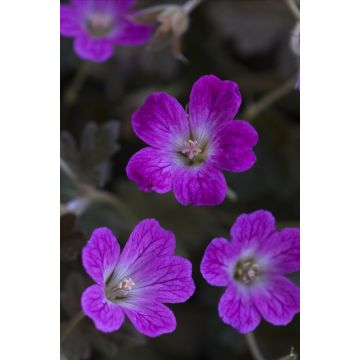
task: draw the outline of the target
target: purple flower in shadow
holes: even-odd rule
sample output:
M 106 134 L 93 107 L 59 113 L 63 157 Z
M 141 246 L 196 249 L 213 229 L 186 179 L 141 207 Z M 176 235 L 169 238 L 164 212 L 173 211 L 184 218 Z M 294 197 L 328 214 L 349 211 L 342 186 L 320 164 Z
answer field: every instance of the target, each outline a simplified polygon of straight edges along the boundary
M 244 214 L 238 217 L 231 229 L 231 241 L 221 238 L 214 238 L 205 251 L 201 264 L 201 273 L 208 283 L 215 286 L 226 286 L 227 288 L 220 300 L 218 308 L 220 316 L 225 323 L 230 325 L 241 333 L 246 333 L 255 329 L 259 324 L 262 318 L 274 325 L 287 325 L 300 310 L 300 288 L 287 278 L 283 274 L 299 271 L 300 238 L 299 229 L 295 228 L 286 228 L 276 232 L 275 219 L 269 211 L 259 210 L 249 214 Z
M 153 27 L 135 22 L 132 18 L 133 13 L 131 9 L 137 0 L 70 0 L 70 5 L 61 5 L 60 18 L 60 29 L 61 35 L 75 38 L 74 43 L 74 49 L 78 56 L 84 59 L 96 62 L 103 62 L 109 59 L 113 54 L 115 45 L 135 46 L 141 45 L 148 41 L 152 33 Z
M 217 205 L 225 200 L 227 186 L 223 171 L 242 172 L 251 168 L 257 159 L 252 149 L 256 145 L 258 138 L 257 132 L 248 122 L 240 120 L 232 121 L 237 113 L 241 103 L 241 96 L 236 83 L 229 81 L 223 81 L 213 75 L 207 75 L 200 78 L 193 86 L 190 97 L 188 114 L 176 99 L 164 93 L 155 93 L 149 96 L 142 107 L 133 114 L 132 122 L 133 128 L 138 137 L 149 145 L 132 156 L 126 168 L 127 176 L 136 183 L 139 188 L 145 192 L 152 191 L 163 193 L 173 191 L 176 198 L 182 205 Z
M 140 222 L 135 228 L 121 253 L 119 244 L 112 232 L 106 228 L 98 228 L 92 234 L 82 253 L 83 264 L 87 272 L 96 283 L 85 290 L 81 299 L 82 308 L 85 314 L 93 320 L 97 329 L 104 332 L 112 332 L 118 330 L 124 321 L 126 315 L 138 331 L 148 336 L 153 337 L 174 331 L 176 327 L 176 320 L 173 312 L 162 303 L 177 303 L 186 301 L 194 293 L 195 287 L 192 277 L 192 265 L 188 260 L 174 255 L 175 247 L 175 236 L 169 231 L 164 230 L 155 219 L 147 219 Z

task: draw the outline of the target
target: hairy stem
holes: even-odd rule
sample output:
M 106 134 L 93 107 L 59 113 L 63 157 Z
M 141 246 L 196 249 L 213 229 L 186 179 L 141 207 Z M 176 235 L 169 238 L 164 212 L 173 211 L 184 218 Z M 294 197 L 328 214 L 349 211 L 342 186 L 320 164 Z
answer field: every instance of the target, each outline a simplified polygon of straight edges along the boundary
M 245 338 L 247 342 L 249 349 L 252 355 L 255 360 L 265 360 L 257 344 L 255 336 L 253 332 L 248 332 L 250 333 L 245 334 Z
M 68 335 L 74 328 L 84 317 L 85 316 L 83 312 L 81 311 L 78 312 L 78 313 L 74 315 L 72 319 L 66 324 L 61 332 L 60 339 L 60 343 L 62 343 Z
M 244 118 L 248 120 L 253 120 L 261 113 L 266 109 L 286 95 L 295 89 L 297 79 L 291 78 L 277 88 L 271 91 L 258 101 L 254 103 L 249 105 L 247 110 L 245 113 Z

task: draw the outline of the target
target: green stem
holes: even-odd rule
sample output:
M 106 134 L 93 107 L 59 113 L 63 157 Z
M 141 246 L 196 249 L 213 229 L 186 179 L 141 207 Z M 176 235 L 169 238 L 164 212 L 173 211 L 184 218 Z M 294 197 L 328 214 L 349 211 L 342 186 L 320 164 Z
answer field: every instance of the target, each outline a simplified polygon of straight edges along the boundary
M 74 105 L 77 99 L 80 90 L 83 84 L 89 73 L 89 70 L 92 64 L 89 62 L 85 62 L 80 65 L 80 66 L 72 82 L 65 92 L 64 97 L 64 102 L 67 106 L 71 106 Z
M 295 87 L 297 79 L 291 78 L 277 88 L 271 91 L 258 101 L 252 104 L 250 104 L 243 117 L 248 120 L 253 120 L 261 113 L 270 106 L 292 91 Z
M 73 318 L 66 324 L 61 332 L 60 339 L 60 343 L 62 343 L 68 335 L 74 328 L 84 317 L 85 316 L 83 312 L 81 311 L 80 311 L 76 314 L 75 314 Z
M 255 360 L 265 360 L 257 344 L 255 336 L 253 332 L 248 332 L 250 333 L 245 334 L 245 338 L 247 342 L 249 349 L 252 355 Z
M 127 218 L 127 219 L 132 225 L 136 225 L 136 223 L 140 220 L 128 206 L 122 200 L 110 193 L 104 191 L 93 189 L 93 191 L 88 195 L 91 199 L 100 201 L 107 204 L 111 206 L 118 211 Z
M 284 0 L 291 13 L 292 13 L 296 20 L 300 21 L 300 11 L 296 4 L 295 4 L 294 0 Z

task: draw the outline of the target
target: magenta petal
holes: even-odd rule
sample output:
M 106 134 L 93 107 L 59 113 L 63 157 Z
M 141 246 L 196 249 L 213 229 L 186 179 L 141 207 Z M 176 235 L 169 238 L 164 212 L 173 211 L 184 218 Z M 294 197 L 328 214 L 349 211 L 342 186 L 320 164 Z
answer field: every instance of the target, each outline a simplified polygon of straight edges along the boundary
M 156 219 L 146 219 L 137 224 L 137 225 L 132 232 L 125 246 L 118 264 L 117 269 L 126 275 L 129 269 L 133 273 L 149 262 L 149 259 L 155 259 L 162 256 L 170 256 L 174 254 L 175 248 L 175 237 L 173 233 L 162 228 Z
M 153 30 L 153 26 L 141 24 L 127 20 L 123 20 L 121 27 L 120 33 L 114 38 L 114 42 L 117 44 L 131 46 L 141 45 L 148 41 L 152 34 Z
M 94 230 L 90 238 L 82 252 L 82 257 L 83 265 L 87 272 L 92 278 L 95 281 L 100 284 L 105 283 L 108 277 L 113 271 L 118 261 L 120 253 L 120 247 L 116 238 L 110 230 L 106 228 L 99 228 Z
M 256 131 L 247 121 L 235 120 L 237 121 L 226 122 L 216 129 L 216 134 L 214 140 L 214 154 L 213 158 L 219 168 L 229 171 L 238 172 L 245 171 L 252 167 L 256 160 L 256 157 L 251 148 L 258 142 L 258 136 Z
M 76 37 L 74 41 L 74 49 L 77 54 L 83 59 L 92 61 L 97 62 L 103 62 L 109 59 L 113 55 L 114 47 L 112 40 L 108 39 L 100 38 L 96 39 L 85 33 L 82 33 Z
M 104 290 L 102 286 L 96 285 L 92 285 L 85 290 L 81 298 L 81 305 L 84 313 L 93 320 L 97 329 L 104 332 L 112 332 L 118 330 L 121 326 L 123 322 L 125 317 L 124 312 L 119 305 L 114 304 L 108 301 L 105 297 Z
M 276 231 L 275 220 L 272 214 L 268 211 L 263 210 L 259 210 L 249 214 L 243 214 L 239 216 L 230 231 L 233 244 L 240 250 L 245 250 L 249 248 L 256 247 L 265 239 L 271 235 Z
M 117 10 L 119 14 L 123 14 L 132 8 L 135 4 L 137 0 L 120 0 L 122 1 L 116 0 L 106 0 L 115 4 L 115 9 L 113 10 Z M 97 1 L 99 0 L 95 0 Z
M 241 333 L 246 333 L 254 330 L 259 324 L 261 320 L 260 314 L 248 293 L 242 292 L 234 285 L 232 283 L 227 289 L 223 295 L 220 300 L 218 309 L 220 317 L 225 323 L 230 325 Z
M 231 244 L 226 239 L 222 238 L 214 238 L 211 242 L 207 247 L 204 254 L 201 264 L 200 269 L 203 276 L 208 283 L 215 286 L 227 286 L 230 280 L 228 265 L 229 265 L 229 261 L 234 255 L 234 250 Z
M 204 165 L 197 167 L 187 167 L 179 168 L 174 175 L 173 188 L 174 194 L 177 200 L 183 205 L 208 206 L 218 205 L 224 201 L 227 187 L 225 177 L 221 171 L 210 166 Z
M 266 320 L 274 325 L 287 325 L 300 310 L 300 288 L 288 279 L 281 275 L 273 275 L 264 285 L 264 286 L 253 289 L 252 296 L 254 302 L 257 308 L 265 320 Z
M 174 170 L 171 161 L 169 153 L 151 147 L 147 147 L 142 149 L 132 156 L 127 165 L 126 170 L 127 175 L 130 180 L 134 181 L 141 190 L 146 192 L 151 191 L 155 191 L 159 193 L 166 193 L 172 189 L 173 176 Z
M 299 271 L 300 267 L 300 230 L 297 228 L 285 228 L 280 231 L 274 234 L 261 244 L 261 250 L 265 253 L 271 258 L 272 270 L 277 272 L 288 273 Z
M 204 133 L 208 132 L 216 126 L 226 121 L 233 120 L 240 106 L 242 100 L 236 83 L 231 81 L 226 80 L 224 81 L 213 75 L 202 76 L 202 77 L 194 83 L 191 92 L 189 106 L 189 115 L 190 125 L 193 136 L 197 139 L 202 138 Z
M 136 284 L 136 291 L 135 296 L 137 295 L 163 303 L 177 303 L 184 302 L 192 296 L 195 290 L 195 285 L 192 276 L 192 265 L 190 261 L 178 256 L 169 256 L 167 257 L 155 258 L 150 262 L 131 275 Z
M 176 321 L 175 317 L 173 313 L 169 308 L 164 305 L 160 303 L 147 301 L 137 302 L 134 304 L 128 304 L 124 310 L 126 314 L 129 318 L 132 323 L 138 331 L 146 335 L 151 337 L 155 337 L 163 334 L 173 332 L 176 328 Z
M 177 150 L 177 148 L 183 146 L 183 143 L 189 139 L 189 128 L 185 111 L 176 99 L 164 93 L 155 93 L 149 96 L 148 96 L 143 106 L 133 114 L 132 120 L 133 128 L 138 137 L 139 137 L 147 144 L 163 150 Z
M 74 11 L 71 7 L 64 5 L 60 5 L 60 31 L 61 35 L 66 36 L 74 36 L 78 34 L 80 30 L 80 29 L 77 17 Z

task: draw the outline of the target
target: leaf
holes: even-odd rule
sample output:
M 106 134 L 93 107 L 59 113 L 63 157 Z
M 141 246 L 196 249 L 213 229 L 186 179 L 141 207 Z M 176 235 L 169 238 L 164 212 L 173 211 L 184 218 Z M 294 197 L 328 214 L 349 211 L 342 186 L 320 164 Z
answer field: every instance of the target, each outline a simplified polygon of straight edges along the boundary
M 109 158 L 118 151 L 119 147 L 117 140 L 119 133 L 119 122 L 115 121 L 109 121 L 99 126 L 93 122 L 87 123 L 82 133 L 79 146 L 78 147 L 72 135 L 66 131 L 61 134 L 61 156 L 63 167 L 67 168 L 68 175 L 75 177 L 80 182 L 92 185 L 99 187 L 103 187 L 109 178 L 110 172 L 110 165 Z
M 85 234 L 80 230 L 75 230 L 76 215 L 72 213 L 65 213 L 60 218 L 60 257 L 61 261 L 72 261 L 76 259 L 85 243 Z
M 137 216 L 139 221 L 142 219 L 152 217 L 158 219 L 162 226 L 174 232 L 177 238 L 177 249 L 185 255 L 187 251 L 203 248 L 213 234 L 218 234 L 223 230 L 218 217 L 219 215 L 217 209 L 213 208 L 199 207 L 189 207 L 183 206 L 177 202 L 172 193 L 165 194 L 161 195 L 156 193 L 143 193 L 131 182 L 126 181 L 117 183 L 116 192 L 123 202 L 127 204 L 131 207 L 131 211 Z

